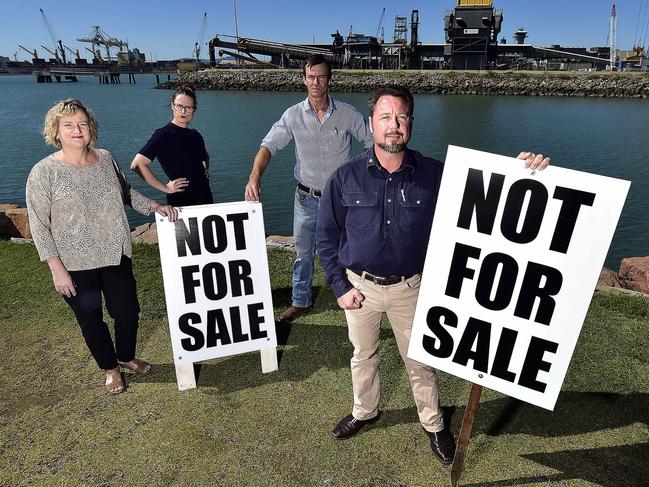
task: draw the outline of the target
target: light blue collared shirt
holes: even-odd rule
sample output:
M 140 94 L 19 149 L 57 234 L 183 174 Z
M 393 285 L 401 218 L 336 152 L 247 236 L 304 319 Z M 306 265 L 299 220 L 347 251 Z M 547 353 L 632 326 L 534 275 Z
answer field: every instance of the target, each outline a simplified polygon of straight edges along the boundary
M 373 145 L 373 137 L 363 116 L 356 108 L 349 104 L 329 98 L 329 105 L 322 124 L 312 109 L 307 99 L 288 108 L 263 139 L 261 145 L 269 150 L 273 156 L 287 145 L 291 140 L 295 140 L 295 154 L 296 162 L 294 172 L 295 179 L 300 183 L 312 189 L 323 190 L 328 179 L 335 169 L 351 158 L 352 136 L 368 148 Z

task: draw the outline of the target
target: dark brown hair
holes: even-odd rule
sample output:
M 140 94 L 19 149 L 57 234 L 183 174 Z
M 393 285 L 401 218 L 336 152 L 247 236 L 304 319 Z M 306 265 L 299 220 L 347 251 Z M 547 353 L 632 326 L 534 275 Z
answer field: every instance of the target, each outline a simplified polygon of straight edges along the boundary
M 373 115 L 374 108 L 380 97 L 385 96 L 391 96 L 403 99 L 409 105 L 409 115 L 412 116 L 414 112 L 414 100 L 411 93 L 407 87 L 399 85 L 392 85 L 380 88 L 373 92 L 368 100 L 370 116 Z
M 320 64 L 324 64 L 327 69 L 327 73 L 328 77 L 331 77 L 331 68 L 323 55 L 319 54 L 315 54 L 308 57 L 304 63 L 302 68 L 303 72 L 303 77 L 306 77 L 306 68 L 309 67 L 311 68 L 315 66 Z
M 195 91 L 191 86 L 185 85 L 181 85 L 176 88 L 174 93 L 171 98 L 171 102 L 173 103 L 178 95 L 185 95 L 191 97 L 194 103 L 194 108 L 197 108 L 197 100 L 196 96 Z

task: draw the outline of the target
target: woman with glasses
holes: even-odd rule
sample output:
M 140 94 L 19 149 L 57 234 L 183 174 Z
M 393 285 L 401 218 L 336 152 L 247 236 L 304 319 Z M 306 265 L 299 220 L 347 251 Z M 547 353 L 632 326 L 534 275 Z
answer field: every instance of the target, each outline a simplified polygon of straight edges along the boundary
M 172 118 L 170 122 L 156 131 L 133 159 L 131 167 L 143 180 L 156 189 L 167 194 L 167 203 L 174 206 L 187 206 L 214 203 L 209 184 L 208 173 L 209 159 L 203 138 L 197 130 L 188 128 L 197 108 L 195 91 L 188 86 L 179 86 L 171 98 Z M 156 157 L 169 180 L 166 184 L 162 182 L 154 175 L 149 166 Z
M 105 387 L 109 394 L 119 394 L 125 390 L 120 366 L 131 370 L 140 375 L 150 374 L 152 365 L 135 357 L 139 310 L 132 267 L 130 230 L 124 210 L 125 202 L 144 215 L 154 211 L 174 221 L 178 215 L 176 209 L 151 200 L 131 188 L 112 155 L 108 151 L 94 147 L 97 135 L 97 123 L 91 111 L 76 99 L 67 99 L 54 105 L 46 114 L 43 133 L 45 142 L 60 149 L 38 162 L 32 169 L 27 181 L 26 196 L 31 232 L 41 260 L 46 262 L 50 268 L 55 289 L 61 294 L 74 313 L 91 354 L 106 376 Z M 102 294 L 115 326 L 114 344 L 102 314 Z

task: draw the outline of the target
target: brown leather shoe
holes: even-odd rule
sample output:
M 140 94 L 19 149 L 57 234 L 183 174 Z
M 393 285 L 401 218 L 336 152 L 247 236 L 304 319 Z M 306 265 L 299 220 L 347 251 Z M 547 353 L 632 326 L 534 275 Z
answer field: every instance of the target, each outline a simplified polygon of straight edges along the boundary
M 336 439 L 347 439 L 357 434 L 364 426 L 376 422 L 380 414 L 367 420 L 362 420 L 356 419 L 351 413 L 340 420 L 340 422 L 335 426 L 331 432 L 332 436 Z
M 444 465 L 450 465 L 453 461 L 455 450 L 455 441 L 453 436 L 448 427 L 445 427 L 444 429 L 438 432 L 431 432 L 424 430 L 429 438 L 432 452 L 437 459 Z
M 306 314 L 312 310 L 313 306 L 312 305 L 307 307 L 301 307 L 291 306 L 288 308 L 280 315 L 279 320 L 286 322 L 291 322 L 300 317 Z

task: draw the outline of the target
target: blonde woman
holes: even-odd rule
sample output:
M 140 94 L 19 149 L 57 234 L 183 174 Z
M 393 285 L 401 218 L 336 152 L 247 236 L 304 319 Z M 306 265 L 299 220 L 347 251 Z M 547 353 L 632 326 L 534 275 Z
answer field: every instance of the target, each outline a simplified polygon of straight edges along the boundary
M 97 123 L 91 111 L 77 99 L 66 99 L 55 104 L 46 114 L 43 133 L 46 142 L 59 149 L 38 162 L 31 170 L 25 189 L 31 230 L 41 260 L 46 261 L 51 271 L 54 286 L 74 312 L 87 345 L 98 366 L 106 373 L 105 388 L 109 394 L 121 394 L 125 389 L 120 366 L 142 375 L 150 374 L 152 365 L 135 357 L 139 310 L 131 259 L 131 244 L 129 226 L 124 210 L 125 202 L 144 215 L 154 211 L 174 222 L 177 216 L 177 209 L 153 201 L 132 189 L 110 152 L 93 147 L 97 137 Z M 102 315 L 102 294 L 107 309 L 115 324 L 115 344 Z

